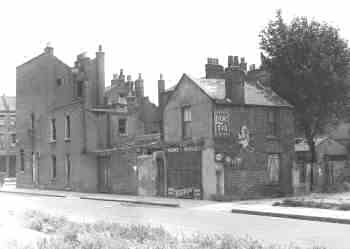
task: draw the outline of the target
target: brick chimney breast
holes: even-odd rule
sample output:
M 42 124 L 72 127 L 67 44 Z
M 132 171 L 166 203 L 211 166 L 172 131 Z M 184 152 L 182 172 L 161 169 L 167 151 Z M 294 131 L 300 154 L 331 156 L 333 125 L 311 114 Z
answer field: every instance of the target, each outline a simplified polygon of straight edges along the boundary
M 219 64 L 219 60 L 216 58 L 207 58 L 207 64 L 205 65 L 206 77 L 207 78 L 221 78 L 223 77 L 224 67 Z

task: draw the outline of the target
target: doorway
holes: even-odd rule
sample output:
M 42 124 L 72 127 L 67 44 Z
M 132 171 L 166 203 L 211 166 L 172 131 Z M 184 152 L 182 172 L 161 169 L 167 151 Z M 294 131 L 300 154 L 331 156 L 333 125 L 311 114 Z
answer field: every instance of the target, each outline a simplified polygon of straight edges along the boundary
M 99 157 L 99 170 L 98 168 L 99 174 L 99 192 L 104 193 L 109 193 L 110 191 L 110 157 Z

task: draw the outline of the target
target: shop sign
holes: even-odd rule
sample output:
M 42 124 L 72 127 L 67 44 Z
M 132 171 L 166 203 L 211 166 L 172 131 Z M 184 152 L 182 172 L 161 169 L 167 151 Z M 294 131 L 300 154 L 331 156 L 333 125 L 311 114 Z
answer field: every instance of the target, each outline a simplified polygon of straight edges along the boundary
M 230 119 L 229 112 L 223 111 L 215 111 L 214 114 L 214 122 L 215 136 L 223 137 L 231 135 L 230 134 Z

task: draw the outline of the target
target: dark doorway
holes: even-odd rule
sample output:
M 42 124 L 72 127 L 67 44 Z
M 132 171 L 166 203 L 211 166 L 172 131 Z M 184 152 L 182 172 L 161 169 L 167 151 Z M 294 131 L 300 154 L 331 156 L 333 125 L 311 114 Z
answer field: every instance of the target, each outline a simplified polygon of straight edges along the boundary
M 110 183 L 110 166 L 109 168 L 110 161 L 110 157 L 99 157 L 99 170 L 98 168 L 99 174 L 99 191 L 102 193 L 106 193 L 110 192 L 109 181 Z
M 9 159 L 9 177 L 16 177 L 16 156 L 10 156 Z
M 157 167 L 157 171 L 156 184 L 157 196 L 165 196 L 165 175 L 164 162 L 163 158 L 157 158 L 156 161 Z

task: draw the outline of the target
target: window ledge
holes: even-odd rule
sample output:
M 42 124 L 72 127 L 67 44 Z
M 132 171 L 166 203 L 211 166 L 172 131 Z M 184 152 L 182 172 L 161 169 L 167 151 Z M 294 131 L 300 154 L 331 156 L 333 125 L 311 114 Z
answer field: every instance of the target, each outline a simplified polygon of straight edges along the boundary
M 49 143 L 52 144 L 56 143 L 56 140 L 50 140 Z
M 69 137 L 67 137 L 65 138 L 64 139 L 65 142 L 70 142 L 71 140 L 71 138 Z
M 125 137 L 129 135 L 126 133 L 122 133 L 124 134 L 119 134 L 119 136 Z

